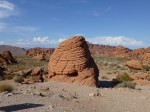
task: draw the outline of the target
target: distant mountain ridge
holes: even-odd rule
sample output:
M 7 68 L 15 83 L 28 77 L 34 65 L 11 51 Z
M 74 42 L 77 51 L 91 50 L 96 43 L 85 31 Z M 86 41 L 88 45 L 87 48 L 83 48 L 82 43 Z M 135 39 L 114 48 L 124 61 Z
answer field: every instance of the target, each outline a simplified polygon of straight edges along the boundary
M 139 58 L 143 56 L 144 54 L 149 53 L 150 53 L 150 47 L 146 48 L 140 48 L 132 50 L 128 48 L 121 46 L 116 46 L 104 45 L 94 44 L 87 42 L 90 51 L 92 56 L 104 56 L 111 57 L 128 58 Z M 14 55 L 21 55 L 25 54 L 27 55 L 34 56 L 40 54 L 48 55 L 49 56 L 54 52 L 54 48 L 41 48 L 39 47 L 27 49 L 17 47 L 8 45 L 0 45 L 0 52 L 1 54 L 4 50 L 8 50 Z
M 16 46 L 6 45 L 0 45 L 0 55 L 3 51 L 8 50 L 12 53 L 12 55 L 16 56 L 14 55 L 22 55 L 27 51 L 23 48 L 17 47 Z
M 119 45 L 121 46 L 116 46 L 104 45 L 94 44 L 87 42 L 89 47 L 90 53 L 91 51 L 92 56 L 105 56 L 112 57 L 127 58 L 139 58 L 143 56 L 144 54 L 149 53 L 150 53 L 150 47 L 146 48 L 140 48 L 132 50 L 123 46 Z

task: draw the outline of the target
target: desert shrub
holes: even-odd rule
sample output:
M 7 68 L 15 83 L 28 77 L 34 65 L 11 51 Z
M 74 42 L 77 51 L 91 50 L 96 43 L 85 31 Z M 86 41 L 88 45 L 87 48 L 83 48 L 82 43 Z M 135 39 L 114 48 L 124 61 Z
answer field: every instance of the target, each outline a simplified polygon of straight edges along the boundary
M 128 88 L 135 89 L 135 83 L 134 83 L 130 81 L 124 81 L 124 82 L 117 84 L 116 88 L 117 87 L 123 87 Z
M 112 74 L 112 72 L 107 72 L 107 74 Z
M 14 78 L 14 81 L 20 83 L 22 83 L 24 80 L 23 76 L 16 75 Z
M 7 84 L 4 84 L 0 85 L 0 92 L 2 92 L 6 91 L 10 92 L 14 89 L 13 88 L 11 85 Z
M 109 78 L 105 76 L 101 76 L 101 79 L 107 79 Z
M 144 67 L 146 71 L 150 71 L 150 65 L 145 65 Z
M 133 80 L 126 72 L 124 73 L 120 75 L 121 74 L 117 75 L 117 77 L 113 79 L 113 82 L 116 83 L 121 83 L 125 81 L 132 81 Z
M 11 74 L 5 74 L 3 75 L 4 79 L 10 80 L 13 79 L 13 78 L 15 74 L 9 73 Z

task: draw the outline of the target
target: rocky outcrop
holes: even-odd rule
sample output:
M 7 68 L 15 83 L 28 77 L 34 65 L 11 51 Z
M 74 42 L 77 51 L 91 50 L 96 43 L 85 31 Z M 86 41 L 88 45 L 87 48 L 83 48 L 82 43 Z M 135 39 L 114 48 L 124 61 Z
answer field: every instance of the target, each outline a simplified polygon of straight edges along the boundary
M 0 55 L 0 62 L 2 65 L 6 65 L 10 64 L 17 63 L 17 62 L 12 55 L 10 51 L 5 51 L 1 54 Z
M 114 52 L 110 52 L 110 57 L 124 58 L 130 58 L 131 56 L 131 54 L 129 54 L 133 51 L 129 49 L 122 46 L 116 46 L 113 51 Z
M 64 41 L 57 47 L 52 55 L 51 54 L 50 60 L 48 65 L 48 69 L 49 77 L 48 75 L 49 80 L 63 81 L 75 83 L 83 84 L 91 86 L 96 86 L 98 81 L 99 72 L 98 68 L 90 54 L 87 43 L 84 38 L 85 37 L 80 36 L 76 36 Z
M 44 81 L 43 76 L 45 74 L 44 70 L 40 67 L 35 67 L 37 68 L 34 68 L 27 73 L 29 74 L 24 74 L 24 76 L 28 76 L 30 78 L 28 78 L 22 83 L 30 83 L 43 82 Z
M 34 48 L 27 50 L 25 54 L 25 55 L 32 56 L 44 55 L 45 56 L 51 56 L 52 52 L 53 54 L 54 49 L 52 48 Z
M 110 53 L 113 52 L 115 47 L 114 46 L 104 45 L 94 44 L 87 42 L 87 43 L 89 47 L 90 52 L 92 56 L 109 56 Z
M 4 57 L 3 58 L 2 54 L 0 54 L 0 61 L 1 65 L 8 65 L 9 64 L 8 60 Z
M 5 57 L 7 59 L 10 64 L 16 63 L 17 62 L 12 55 L 10 51 L 5 51 L 2 53 L 3 57 Z
M 131 61 L 127 61 L 126 64 L 129 68 L 140 70 L 144 69 L 143 68 L 143 66 L 141 62 L 137 60 L 129 60 Z
M 141 74 L 138 73 L 136 74 L 132 74 L 129 76 L 133 79 L 133 83 L 135 83 L 137 85 L 143 86 L 150 85 L 150 81 L 148 81 L 149 79 L 149 74 L 145 73 L 139 73 Z
M 146 65 L 150 64 L 150 53 L 146 53 L 146 55 L 145 53 L 141 59 L 142 63 L 142 64 Z

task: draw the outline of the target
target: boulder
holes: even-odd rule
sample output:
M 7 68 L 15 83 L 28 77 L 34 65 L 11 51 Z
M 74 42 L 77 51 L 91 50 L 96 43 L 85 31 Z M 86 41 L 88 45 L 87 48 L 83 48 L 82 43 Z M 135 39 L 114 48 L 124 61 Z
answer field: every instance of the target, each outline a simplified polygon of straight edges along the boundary
M 131 78 L 135 80 L 147 80 L 147 79 L 149 76 L 149 74 L 145 73 L 143 74 L 138 74 L 130 75 Z
M 50 60 L 48 66 L 48 71 L 49 75 L 48 76 L 49 80 L 63 81 L 67 82 L 83 84 L 91 86 L 96 86 L 98 82 L 99 72 L 98 68 L 93 59 L 90 53 L 87 43 L 84 38 L 85 37 L 80 36 L 76 36 L 64 41 L 57 47 L 52 55 L 51 54 Z
M 4 51 L 2 54 L 3 57 L 7 59 L 10 64 L 16 63 L 16 61 L 12 55 L 10 51 Z
M 143 68 L 143 66 L 141 62 L 137 60 L 129 60 L 131 61 L 127 61 L 126 64 L 129 68 L 140 70 L 144 69 Z
M 0 64 L 4 65 L 8 65 L 9 63 L 8 59 L 6 59 L 6 58 L 1 55 L 3 54 L 0 54 Z
M 141 86 L 145 86 L 150 85 L 150 81 L 148 81 L 149 76 L 150 75 L 146 73 L 143 73 L 139 74 L 133 74 L 129 76 L 133 79 L 134 79 L 133 82 L 134 83 L 137 85 Z
M 28 83 L 43 82 L 44 81 L 43 77 L 44 71 L 42 68 L 38 67 L 37 67 L 33 69 L 32 70 L 30 76 L 25 82 Z
M 146 55 L 145 53 L 141 59 L 142 63 L 142 64 L 146 65 L 150 64 L 150 53 L 146 53 Z

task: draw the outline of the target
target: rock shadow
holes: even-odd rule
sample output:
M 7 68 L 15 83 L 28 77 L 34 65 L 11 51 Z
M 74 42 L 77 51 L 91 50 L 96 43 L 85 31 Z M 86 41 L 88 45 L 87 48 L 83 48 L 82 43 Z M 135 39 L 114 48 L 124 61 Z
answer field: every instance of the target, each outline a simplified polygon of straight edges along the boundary
M 21 104 L 19 104 L 7 106 L 1 107 L 0 108 L 1 111 L 8 112 L 18 111 L 31 108 L 37 108 L 35 107 L 45 106 L 41 104 L 39 104 L 25 103 Z
M 98 81 L 98 83 L 97 87 L 100 88 L 112 88 L 116 86 L 117 84 L 112 81 L 100 80 L 102 81 Z

